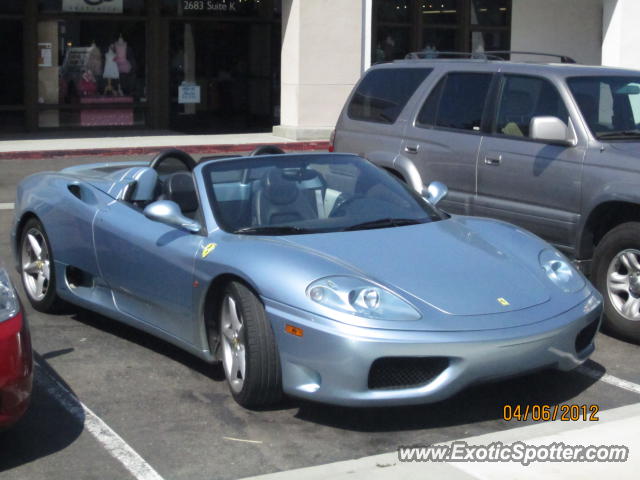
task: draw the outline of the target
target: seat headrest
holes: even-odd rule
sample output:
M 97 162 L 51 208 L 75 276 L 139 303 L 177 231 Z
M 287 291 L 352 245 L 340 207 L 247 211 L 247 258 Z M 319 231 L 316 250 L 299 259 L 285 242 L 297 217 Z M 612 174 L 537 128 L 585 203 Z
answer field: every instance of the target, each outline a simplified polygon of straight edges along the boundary
M 282 205 L 289 204 L 295 201 L 299 194 L 299 190 L 294 179 L 289 179 L 284 176 L 283 171 L 277 168 L 273 168 L 264 176 L 261 183 L 264 195 L 275 205 Z
M 195 212 L 198 208 L 198 201 L 192 176 L 189 172 L 178 172 L 173 174 L 165 181 L 164 188 L 164 193 L 167 200 L 173 201 L 179 205 L 183 213 Z
M 157 172 L 153 168 L 146 167 L 135 173 L 132 178 L 136 183 L 135 189 L 129 200 L 139 202 L 150 202 L 155 198 L 158 176 Z

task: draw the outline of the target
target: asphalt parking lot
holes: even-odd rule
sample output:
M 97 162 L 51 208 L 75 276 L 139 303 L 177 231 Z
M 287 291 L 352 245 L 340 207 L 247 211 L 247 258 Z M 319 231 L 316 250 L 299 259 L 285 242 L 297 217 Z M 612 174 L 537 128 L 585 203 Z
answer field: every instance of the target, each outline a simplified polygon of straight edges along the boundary
M 13 429 L 0 434 L 0 472 L 3 479 L 113 479 L 144 478 L 232 479 L 355 458 L 392 451 L 400 445 L 427 444 L 523 426 L 502 420 L 503 405 L 548 404 L 594 404 L 603 410 L 640 402 L 640 393 L 596 377 L 604 373 L 631 384 L 640 385 L 640 347 L 599 333 L 596 351 L 587 367 L 599 374 L 590 376 L 578 371 L 565 373 L 546 371 L 516 379 L 478 386 L 442 403 L 407 408 L 351 409 L 326 406 L 290 399 L 269 410 L 247 411 L 232 401 L 220 366 L 211 366 L 162 341 L 94 313 L 73 308 L 63 315 L 43 315 L 25 305 L 31 328 L 37 364 L 32 404 L 25 418 Z M 16 182 L 34 171 L 58 169 L 82 162 L 104 161 L 103 158 L 51 158 L 44 160 L 0 160 L 0 205 L 14 201 Z M 0 210 L 0 257 L 10 264 L 9 235 L 13 212 L 7 205 Z M 134 474 L 114 457 L 114 437 L 140 456 L 132 459 Z M 24 300 L 18 274 L 11 272 Z

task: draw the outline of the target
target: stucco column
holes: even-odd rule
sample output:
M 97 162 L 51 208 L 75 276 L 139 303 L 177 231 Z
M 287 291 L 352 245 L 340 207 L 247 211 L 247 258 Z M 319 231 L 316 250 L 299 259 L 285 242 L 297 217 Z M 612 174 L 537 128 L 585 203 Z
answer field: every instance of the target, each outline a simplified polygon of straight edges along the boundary
M 578 63 L 598 65 L 601 60 L 602 15 L 602 0 L 512 0 L 511 51 L 529 51 L 567 55 L 574 58 Z M 536 60 L 555 61 L 556 59 L 541 57 Z M 514 61 L 522 59 L 518 56 L 513 56 Z M 525 60 L 535 60 L 525 56 Z
M 273 129 L 275 135 L 296 139 L 327 139 L 333 128 L 346 98 L 366 65 L 364 58 L 369 48 L 364 48 L 368 29 L 363 29 L 371 2 L 360 0 L 282 0 L 283 6 L 282 23 L 283 27 L 281 70 L 281 124 Z
M 640 34 L 638 23 L 640 16 L 640 0 L 604 0 L 603 21 L 602 64 L 607 66 L 622 67 L 640 69 Z

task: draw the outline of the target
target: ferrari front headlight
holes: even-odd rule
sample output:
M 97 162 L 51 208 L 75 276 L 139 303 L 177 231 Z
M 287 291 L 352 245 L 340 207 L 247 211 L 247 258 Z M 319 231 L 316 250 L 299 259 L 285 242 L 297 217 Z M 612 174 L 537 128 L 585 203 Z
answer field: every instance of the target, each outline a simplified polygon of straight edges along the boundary
M 394 293 L 383 287 L 374 283 L 357 277 L 345 276 L 332 276 L 320 279 L 310 284 L 306 290 L 307 296 L 313 301 L 328 308 L 341 312 L 372 319 L 381 320 L 390 320 L 403 321 L 420 319 L 421 315 L 414 307 Z
M 557 286 L 567 293 L 573 293 L 578 291 L 584 287 L 585 283 L 584 279 L 581 274 L 577 271 L 565 257 L 558 252 L 550 249 L 541 250 L 539 257 L 540 264 L 550 280 Z

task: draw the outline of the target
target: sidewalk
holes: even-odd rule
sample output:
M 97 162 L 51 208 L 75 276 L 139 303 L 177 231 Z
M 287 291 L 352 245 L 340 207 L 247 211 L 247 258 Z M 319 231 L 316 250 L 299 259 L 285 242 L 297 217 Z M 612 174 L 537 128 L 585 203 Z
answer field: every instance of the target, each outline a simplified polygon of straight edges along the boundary
M 152 153 L 167 148 L 178 148 L 192 154 L 212 154 L 250 151 L 261 145 L 275 145 L 287 151 L 326 150 L 330 144 L 326 141 L 295 141 L 265 133 L 210 135 L 177 135 L 167 131 L 166 135 L 147 135 L 120 137 L 116 136 L 102 136 L 94 138 L 48 138 L 9 140 L 0 140 L 0 159 L 36 159 L 65 156 L 100 155 L 132 155 Z
M 509 444 L 520 441 L 532 446 L 560 442 L 566 445 L 626 445 L 630 451 L 628 461 L 621 463 L 538 462 L 525 466 L 518 463 L 474 462 L 445 463 L 425 462 L 403 463 L 398 461 L 397 452 L 393 452 L 354 460 L 254 477 L 245 480 L 376 480 L 409 480 L 440 479 L 455 480 L 500 479 L 536 480 L 543 478 L 547 480 L 581 480 L 595 478 L 608 478 L 618 480 L 637 479 L 640 465 L 640 403 L 599 412 L 600 421 L 591 423 L 579 422 L 547 422 L 464 439 L 470 445 L 488 445 L 494 442 Z

